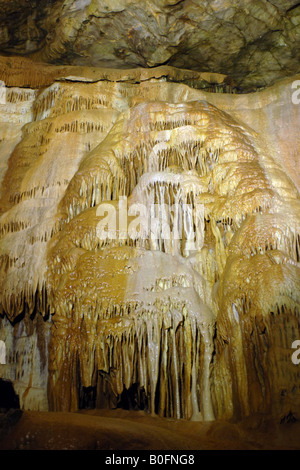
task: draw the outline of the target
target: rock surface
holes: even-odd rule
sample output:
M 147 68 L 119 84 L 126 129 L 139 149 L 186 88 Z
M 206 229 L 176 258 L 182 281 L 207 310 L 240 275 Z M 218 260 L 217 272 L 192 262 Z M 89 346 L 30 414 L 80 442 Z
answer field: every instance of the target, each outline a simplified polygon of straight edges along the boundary
M 70 64 L 118 68 L 153 67 L 165 64 L 181 68 L 222 73 L 230 75 L 241 90 L 249 90 L 272 84 L 277 80 L 299 72 L 300 5 L 296 0 L 244 0 L 240 1 L 216 0 L 157 0 L 153 1 L 141 0 L 50 0 L 0 0 L 0 50 L 8 54 L 26 55 L 40 61 L 58 64 Z
M 0 416 L 0 450 L 91 450 L 114 451 L 167 450 L 180 451 L 203 450 L 299 450 L 299 422 L 290 422 L 279 424 L 258 414 L 239 423 L 230 423 L 223 421 L 216 421 L 209 423 L 198 423 L 180 420 L 154 418 L 142 412 L 136 412 L 120 410 L 108 411 L 101 411 L 91 410 L 78 413 L 32 412 L 23 412 L 22 416 L 15 417 L 16 412 Z M 111 451 L 108 455 L 113 456 Z

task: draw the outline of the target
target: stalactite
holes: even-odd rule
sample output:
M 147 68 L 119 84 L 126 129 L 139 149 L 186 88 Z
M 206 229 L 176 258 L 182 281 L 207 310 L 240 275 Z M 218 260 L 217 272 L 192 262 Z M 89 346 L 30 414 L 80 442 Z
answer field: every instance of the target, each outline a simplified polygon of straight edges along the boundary
M 78 410 L 84 388 L 93 387 L 96 391 L 95 402 L 104 406 L 122 406 L 123 397 L 135 392 L 134 405 L 162 417 L 198 420 L 241 418 L 253 412 L 273 412 L 281 416 L 288 411 L 291 397 L 299 395 L 299 374 L 288 361 L 289 344 L 299 333 L 299 260 L 300 254 L 299 195 L 257 134 L 237 120 L 206 101 L 207 93 L 165 81 L 127 81 L 138 72 L 127 72 L 123 81 L 116 75 L 96 80 L 91 70 L 86 84 L 73 73 L 50 84 L 34 70 L 25 72 L 39 90 L 8 88 L 5 112 L 26 106 L 26 118 L 17 144 L 11 154 L 2 185 L 0 237 L 1 314 L 20 324 L 31 316 L 39 315 L 51 329 L 48 363 L 48 401 L 51 410 Z M 98 226 L 108 206 L 116 218 L 115 238 L 110 231 L 103 238 Z M 233 93 L 231 86 L 222 82 L 210 85 L 215 93 Z M 146 210 L 140 217 L 140 230 L 135 232 L 139 207 Z M 120 222 L 123 202 L 126 206 L 127 219 Z M 7 136 L 3 132 L 0 145 L 6 142 Z M 8 79 L 5 69 L 0 76 Z

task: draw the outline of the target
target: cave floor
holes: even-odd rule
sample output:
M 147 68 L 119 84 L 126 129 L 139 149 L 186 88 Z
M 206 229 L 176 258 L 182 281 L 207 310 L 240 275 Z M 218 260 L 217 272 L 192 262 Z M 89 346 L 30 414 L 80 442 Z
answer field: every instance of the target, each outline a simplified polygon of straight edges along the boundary
M 279 424 L 260 416 L 253 416 L 242 422 L 236 423 L 217 421 L 205 423 L 154 417 L 141 411 L 118 410 L 85 410 L 74 413 L 54 412 L 24 411 L 16 410 L 0 415 L 0 450 L 155 450 L 295 450 L 300 450 L 300 421 Z

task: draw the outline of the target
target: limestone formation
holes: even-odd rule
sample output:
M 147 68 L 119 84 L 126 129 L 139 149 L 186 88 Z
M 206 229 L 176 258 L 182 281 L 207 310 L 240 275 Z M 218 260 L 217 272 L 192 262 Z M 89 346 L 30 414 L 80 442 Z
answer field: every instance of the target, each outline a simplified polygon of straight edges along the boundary
M 126 69 L 134 67 L 152 67 L 167 65 L 181 68 L 229 74 L 234 77 L 238 86 L 244 90 L 251 90 L 269 85 L 278 80 L 299 72 L 299 41 L 300 7 L 298 0 L 248 0 L 230 1 L 208 0 L 0 0 L 0 50 L 10 55 L 24 55 L 47 63 L 110 67 Z
M 255 413 L 272 414 L 279 422 L 287 416 L 298 416 L 300 404 L 300 367 L 292 362 L 292 342 L 300 338 L 299 307 L 300 218 L 299 177 L 297 173 L 299 107 L 292 103 L 293 85 L 299 76 L 280 82 L 264 91 L 238 95 L 226 76 L 163 67 L 151 69 L 114 70 L 74 66 L 40 64 L 26 59 L 1 57 L 0 79 L 9 85 L 0 104 L 1 209 L 0 226 L 1 294 L 0 339 L 5 342 L 7 363 L 0 366 L 1 376 L 12 381 L 24 409 L 74 411 L 80 408 L 130 406 L 161 416 L 197 420 L 240 419 Z

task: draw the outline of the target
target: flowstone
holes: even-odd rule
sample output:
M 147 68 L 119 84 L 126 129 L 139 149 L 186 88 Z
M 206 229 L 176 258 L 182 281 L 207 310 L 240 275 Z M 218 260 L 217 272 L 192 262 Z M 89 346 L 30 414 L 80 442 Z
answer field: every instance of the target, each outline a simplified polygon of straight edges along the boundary
M 45 84 L 45 67 L 40 65 L 41 85 L 34 74 L 35 85 L 31 88 L 9 88 L 5 103 L 0 104 L 2 177 L 0 231 L 1 321 L 0 339 L 8 344 L 7 364 L 0 365 L 1 376 L 13 382 L 23 408 L 72 411 L 85 407 L 129 407 L 143 409 L 159 416 L 197 420 L 239 419 L 256 412 L 271 414 L 279 420 L 290 414 L 300 413 L 299 369 L 292 361 L 292 342 L 300 338 L 299 310 L 300 202 L 291 148 L 284 147 L 282 134 L 273 139 L 282 112 L 296 123 L 299 116 L 291 103 L 277 101 L 279 96 L 292 92 L 290 80 L 256 94 L 255 107 L 252 95 L 217 94 L 167 80 L 155 70 L 118 71 L 83 68 L 59 68 L 51 67 L 55 82 Z M 300 143 L 289 128 L 290 143 L 295 153 Z M 31 78 L 26 66 L 20 82 Z M 185 73 L 168 68 L 168 75 Z M 272 123 L 265 118 L 277 116 Z M 263 120 L 261 128 L 254 127 Z

